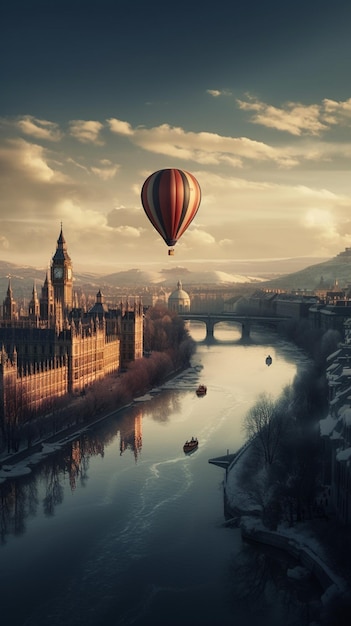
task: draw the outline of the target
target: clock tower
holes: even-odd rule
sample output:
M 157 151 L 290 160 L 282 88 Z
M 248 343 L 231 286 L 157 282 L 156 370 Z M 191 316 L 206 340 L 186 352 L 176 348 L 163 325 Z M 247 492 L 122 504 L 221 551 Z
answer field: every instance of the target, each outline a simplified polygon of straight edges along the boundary
M 71 260 L 67 252 L 67 245 L 64 237 L 61 223 L 61 229 L 59 237 L 57 241 L 57 249 L 52 259 L 51 270 L 51 281 L 53 286 L 55 303 L 59 304 L 62 310 L 62 314 L 72 309 L 73 303 L 73 286 L 72 265 Z

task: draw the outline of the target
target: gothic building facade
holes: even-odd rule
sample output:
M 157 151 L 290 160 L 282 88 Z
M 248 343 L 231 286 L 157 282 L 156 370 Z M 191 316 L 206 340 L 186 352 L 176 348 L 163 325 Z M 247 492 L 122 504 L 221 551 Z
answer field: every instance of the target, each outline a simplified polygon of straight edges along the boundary
M 18 311 L 10 280 L 3 304 L 3 314 L 0 320 L 0 424 L 13 419 L 23 422 L 30 416 L 48 411 L 56 399 L 70 393 L 82 393 L 89 385 L 111 373 L 127 367 L 130 362 L 143 356 L 143 310 L 141 302 L 131 305 L 127 302 L 114 309 L 108 307 L 100 290 L 97 294 L 95 305 L 88 310 L 76 305 L 73 287 L 73 269 L 61 227 L 56 249 L 39 296 L 34 285 L 27 312 L 24 316 Z

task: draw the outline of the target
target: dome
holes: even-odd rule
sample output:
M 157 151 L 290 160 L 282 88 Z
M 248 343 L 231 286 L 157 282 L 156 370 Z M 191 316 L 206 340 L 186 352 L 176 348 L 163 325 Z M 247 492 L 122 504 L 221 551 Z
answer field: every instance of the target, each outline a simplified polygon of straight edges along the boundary
M 190 312 L 190 298 L 187 292 L 182 289 L 182 283 L 178 280 L 177 286 L 177 290 L 171 293 L 168 299 L 168 308 L 173 311 L 179 313 Z

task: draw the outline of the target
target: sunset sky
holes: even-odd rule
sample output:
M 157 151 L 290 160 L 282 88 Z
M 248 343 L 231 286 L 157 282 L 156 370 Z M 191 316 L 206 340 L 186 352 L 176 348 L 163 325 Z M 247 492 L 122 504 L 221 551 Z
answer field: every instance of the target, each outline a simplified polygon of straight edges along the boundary
M 5 0 L 0 9 L 0 260 L 45 267 L 54 252 L 61 222 L 75 268 L 111 272 L 125 267 L 185 265 L 190 261 L 226 261 L 234 259 L 278 259 L 290 257 L 332 257 L 351 244 L 351 2 L 260 0 L 230 3 L 220 0 L 210 5 L 199 1 L 178 3 L 110 1 Z M 147 175 L 164 167 L 178 167 L 196 175 L 202 190 L 201 206 L 193 223 L 177 244 L 174 257 L 167 257 L 167 246 L 148 221 L 141 206 L 140 189 Z

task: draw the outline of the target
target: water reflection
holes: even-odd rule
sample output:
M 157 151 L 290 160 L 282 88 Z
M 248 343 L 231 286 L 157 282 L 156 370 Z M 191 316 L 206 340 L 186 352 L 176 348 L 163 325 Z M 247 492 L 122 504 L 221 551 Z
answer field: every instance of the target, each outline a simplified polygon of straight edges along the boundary
M 223 528 L 222 470 L 209 464 L 208 459 L 225 454 L 228 447 L 234 452 L 242 443 L 242 417 L 263 389 L 275 396 L 292 379 L 305 357 L 284 342 L 252 333 L 250 346 L 231 342 L 231 329 L 226 343 L 199 347 L 194 367 L 159 390 L 154 390 L 123 411 L 108 418 L 85 431 L 33 467 L 30 475 L 8 479 L 0 485 L 2 538 L 0 580 L 4 601 L 3 612 L 17 606 L 11 626 L 80 626 L 165 624 L 186 624 L 249 623 L 246 617 L 255 601 L 253 594 L 246 596 L 247 587 L 257 589 L 265 601 L 266 617 L 255 621 L 262 626 L 280 626 L 285 622 L 283 601 L 276 610 L 270 598 L 281 593 L 275 590 L 282 574 L 260 561 L 252 550 L 242 545 L 240 530 Z M 182 448 L 185 440 L 193 434 L 199 437 L 200 445 L 196 454 L 186 457 Z M 195 392 L 199 382 L 207 383 L 208 395 L 200 401 Z M 273 358 L 273 366 L 268 369 L 264 361 L 269 352 Z M 240 587 L 244 592 L 244 598 L 236 597 Z M 35 567 L 36 577 L 27 575 Z
M 260 616 L 260 625 L 265 626 L 266 622 L 265 616 L 268 612 L 270 621 L 272 606 L 277 616 L 281 611 L 284 624 L 289 624 L 303 626 L 311 623 L 314 619 L 318 619 L 320 608 L 320 598 L 323 591 L 311 574 L 296 565 L 296 561 L 288 555 L 276 549 L 262 546 L 258 549 L 254 546 L 246 544 L 238 555 L 232 561 L 229 566 L 228 586 L 234 607 L 246 614 L 246 625 L 257 624 L 257 617 Z
M 263 337 L 265 341 L 269 335 L 273 336 L 272 328 L 260 326 L 254 323 L 251 326 L 249 335 L 242 333 L 242 327 L 241 323 L 226 321 L 219 322 L 215 324 L 213 335 L 206 335 L 206 327 L 204 323 L 192 321 L 188 323 L 189 331 L 193 338 L 200 344 L 209 345 L 221 344 L 226 345 L 234 344 L 243 345 L 257 345 L 257 340 L 261 342 Z
M 160 395 L 153 396 L 152 402 L 144 404 L 143 413 L 146 416 L 151 416 L 152 419 L 157 422 L 166 423 L 169 421 L 171 415 L 180 411 L 181 405 L 179 393 L 177 391 L 166 390 Z
M 207 346 L 209 351 L 213 348 L 231 346 L 240 348 L 241 346 L 248 349 L 261 346 L 264 347 L 269 347 L 273 356 L 273 365 L 276 365 L 274 356 L 282 361 L 295 364 L 296 363 L 297 349 L 295 345 L 283 340 L 277 342 L 277 334 L 269 329 L 262 330 L 259 326 L 253 325 L 249 337 L 242 337 L 237 327 L 233 324 L 226 322 L 221 322 L 216 325 L 217 333 L 215 337 L 207 338 L 202 336 L 201 327 L 201 323 L 192 321 L 189 330 L 192 336 L 200 346 Z M 299 354 L 299 366 L 309 362 L 309 357 L 301 352 Z M 268 355 L 265 352 L 263 359 Z
M 140 457 L 143 445 L 143 416 L 150 416 L 156 422 L 167 423 L 171 415 L 180 411 L 180 399 L 178 391 L 166 390 L 161 394 L 153 396 L 151 401 L 132 406 L 118 415 L 100 422 L 98 426 L 88 429 L 41 461 L 40 465 L 33 465 L 31 474 L 17 478 L 9 478 L 0 484 L 0 531 L 1 541 L 5 543 L 7 534 L 23 534 L 26 530 L 26 520 L 37 515 L 41 503 L 45 516 L 53 516 L 57 507 L 64 502 L 64 481 L 68 478 L 71 492 L 75 491 L 78 485 L 83 488 L 87 484 L 90 459 L 96 456 L 104 457 L 106 447 L 118 437 L 120 457 L 129 452 L 133 454 L 136 464 Z M 41 500 L 38 495 L 39 485 L 44 494 Z
M 55 507 L 63 502 L 63 495 L 64 491 L 61 483 L 60 482 L 60 465 L 55 463 L 51 465 L 46 465 L 44 468 L 45 476 L 44 480 L 45 484 L 45 495 L 43 499 L 43 509 L 46 516 L 52 516 L 55 511 Z M 71 447 L 74 449 L 75 445 Z
M 23 534 L 26 530 L 26 520 L 37 515 L 41 503 L 44 516 L 54 516 L 56 507 L 63 503 L 64 497 L 64 481 L 68 478 L 71 492 L 75 491 L 79 482 L 80 487 L 84 487 L 87 483 L 89 466 L 91 457 L 97 456 L 104 457 L 105 449 L 115 438 L 119 436 L 120 456 L 131 450 L 137 463 L 142 447 L 142 412 L 139 407 L 135 407 L 119 417 L 106 420 L 106 424 L 101 424 L 98 430 L 91 428 L 78 436 L 62 448 L 54 452 L 39 464 L 32 467 L 32 473 L 19 478 L 9 479 L 0 484 L 0 534 L 2 543 L 6 542 L 6 536 L 10 534 L 17 535 Z M 43 498 L 38 497 L 39 491 L 43 492 Z
M 140 409 L 136 409 L 135 411 L 132 411 L 132 415 L 127 417 L 122 418 L 120 428 L 120 456 L 127 450 L 132 450 L 136 463 L 142 448 L 142 413 Z

